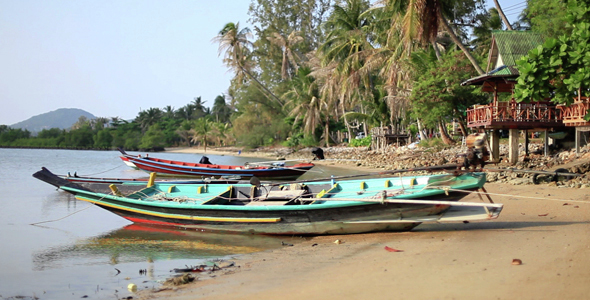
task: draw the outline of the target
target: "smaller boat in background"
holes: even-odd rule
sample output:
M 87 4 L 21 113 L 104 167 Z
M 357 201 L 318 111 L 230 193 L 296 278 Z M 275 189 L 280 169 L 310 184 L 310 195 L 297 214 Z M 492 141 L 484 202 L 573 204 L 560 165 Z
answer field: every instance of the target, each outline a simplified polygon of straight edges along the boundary
M 58 188 L 62 186 L 71 186 L 71 183 L 78 184 L 76 185 L 93 191 L 105 193 L 110 193 L 112 190 L 110 186 L 114 185 L 123 192 L 127 193 L 136 191 L 145 188 L 149 183 L 151 178 L 154 183 L 185 184 L 234 184 L 239 182 L 240 178 L 236 177 L 232 178 L 213 178 L 191 179 L 156 179 L 155 173 L 151 174 L 149 178 L 129 178 L 125 179 L 117 178 L 103 178 L 79 176 L 75 173 L 74 175 L 56 175 L 46 168 L 42 166 L 41 170 L 33 174 L 33 177 L 50 184 Z
M 225 176 L 239 176 L 243 178 L 256 177 L 262 179 L 293 179 L 299 177 L 315 166 L 313 163 L 300 163 L 290 166 L 286 166 L 284 161 L 272 162 L 268 162 L 248 163 L 243 166 L 211 164 L 205 156 L 199 163 L 186 162 L 155 158 L 150 156 L 132 155 L 126 153 L 123 149 L 118 148 L 122 155 L 121 158 L 126 164 L 132 163 L 138 169 L 148 172 L 154 172 L 160 175 L 197 177 L 208 176 L 220 177 Z

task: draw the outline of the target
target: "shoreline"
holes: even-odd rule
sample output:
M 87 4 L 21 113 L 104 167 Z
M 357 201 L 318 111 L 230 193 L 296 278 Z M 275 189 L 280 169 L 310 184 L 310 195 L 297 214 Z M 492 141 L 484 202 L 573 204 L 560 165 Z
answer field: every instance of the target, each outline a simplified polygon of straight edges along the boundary
M 409 232 L 388 232 L 346 235 L 317 236 L 290 247 L 238 256 L 234 260 L 234 267 L 206 275 L 197 275 L 195 281 L 184 286 L 154 290 L 144 290 L 138 293 L 139 299 L 174 299 L 178 300 L 201 299 L 392 299 L 586 299 L 590 289 L 586 282 L 590 275 L 590 257 L 587 253 L 590 246 L 588 223 L 590 223 L 590 196 L 585 189 L 569 189 L 566 195 L 561 188 L 554 186 L 519 186 L 494 183 L 485 186 L 495 201 L 506 206 L 497 220 L 463 223 L 423 224 Z M 384 247 L 397 248 L 399 252 L 386 251 Z M 521 259 L 522 265 L 513 264 L 514 259 Z M 472 201 L 478 201 L 475 195 L 470 195 Z

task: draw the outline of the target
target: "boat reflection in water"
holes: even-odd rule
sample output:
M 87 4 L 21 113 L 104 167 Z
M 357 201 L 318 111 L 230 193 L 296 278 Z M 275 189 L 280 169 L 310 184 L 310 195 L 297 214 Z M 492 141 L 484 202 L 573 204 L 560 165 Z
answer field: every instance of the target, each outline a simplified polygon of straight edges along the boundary
M 216 233 L 176 229 L 145 225 L 132 224 L 120 229 L 101 236 L 84 240 L 71 244 L 59 247 L 53 247 L 35 254 L 33 260 L 36 270 L 62 266 L 70 260 L 80 260 L 69 262 L 75 265 L 80 264 L 87 265 L 106 264 L 110 265 L 122 263 L 145 262 L 152 262 L 164 260 L 204 260 L 218 258 L 225 256 L 252 253 L 282 247 L 284 242 L 292 244 L 303 240 L 302 238 L 278 237 L 255 235 Z M 195 265 L 194 261 L 178 261 L 180 268 L 186 263 Z

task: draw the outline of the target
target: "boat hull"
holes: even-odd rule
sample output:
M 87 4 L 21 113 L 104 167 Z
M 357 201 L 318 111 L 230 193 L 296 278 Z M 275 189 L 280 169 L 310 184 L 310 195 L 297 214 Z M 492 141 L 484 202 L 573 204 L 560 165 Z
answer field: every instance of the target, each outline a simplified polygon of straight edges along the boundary
M 77 199 L 93 203 L 132 222 L 137 223 L 212 231 L 216 231 L 255 234 L 286 235 L 290 234 L 307 235 L 345 234 L 385 231 L 408 231 L 422 223 L 413 221 L 403 222 L 404 218 L 424 217 L 440 214 L 448 209 L 449 205 L 415 205 L 382 203 L 372 203 L 344 207 L 297 210 L 262 210 L 258 211 L 215 209 L 178 209 L 125 204 L 121 205 L 117 201 L 81 196 L 76 196 Z M 452 193 L 448 196 L 429 197 L 419 200 L 434 200 L 457 201 L 463 198 L 467 193 Z M 383 223 L 382 220 L 400 220 L 394 223 Z
M 209 164 L 194 163 L 161 159 L 147 156 L 143 157 L 139 155 L 131 155 L 120 149 L 122 154 L 121 158 L 126 164 L 131 163 L 134 167 L 147 172 L 153 172 L 164 176 L 187 177 L 219 177 L 238 176 L 242 178 L 257 177 L 263 179 L 293 179 L 302 175 L 315 166 L 311 163 L 300 163 L 292 166 L 276 165 L 256 165 L 252 164 L 243 166 Z
M 158 184 L 127 195 L 98 193 L 66 186 L 60 188 L 75 195 L 77 199 L 95 204 L 132 222 L 161 226 L 210 231 L 276 235 L 308 235 L 345 234 L 384 231 L 407 231 L 424 222 L 437 221 L 452 207 L 482 206 L 482 203 L 458 203 L 462 198 L 483 187 L 485 180 L 485 173 L 470 173 L 462 175 L 439 175 L 358 179 L 337 181 L 332 179 L 328 180 L 300 182 L 268 183 L 260 185 L 242 184 L 186 185 Z M 501 209 L 501 205 L 488 204 L 483 219 L 494 219 Z M 456 220 L 466 220 L 463 211 L 456 211 L 452 217 Z

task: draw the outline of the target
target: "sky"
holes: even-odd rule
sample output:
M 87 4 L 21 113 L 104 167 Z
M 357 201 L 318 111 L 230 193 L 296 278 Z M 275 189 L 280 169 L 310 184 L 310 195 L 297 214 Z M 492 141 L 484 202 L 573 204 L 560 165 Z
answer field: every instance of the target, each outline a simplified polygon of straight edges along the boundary
M 141 111 L 152 107 L 163 108 L 168 105 L 177 110 L 200 96 L 207 106 L 211 107 L 216 96 L 226 94 L 232 75 L 223 64 L 216 44 L 211 41 L 227 22 L 239 22 L 241 27 L 250 27 L 248 12 L 249 0 L 6 0 L 0 0 L 0 104 L 0 124 L 11 125 L 37 115 L 63 108 L 77 108 L 85 110 L 98 117 L 117 117 L 128 120 L 133 119 Z M 510 20 L 515 21 L 524 6 L 524 0 L 499 0 Z

